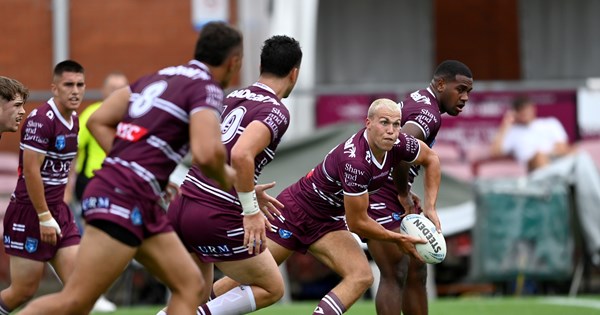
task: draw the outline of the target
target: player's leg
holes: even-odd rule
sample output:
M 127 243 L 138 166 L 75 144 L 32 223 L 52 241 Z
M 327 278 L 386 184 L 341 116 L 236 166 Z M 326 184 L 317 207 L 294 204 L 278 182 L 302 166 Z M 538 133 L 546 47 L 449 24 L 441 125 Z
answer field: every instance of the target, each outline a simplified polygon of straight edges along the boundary
M 151 273 L 162 281 L 171 291 L 171 298 L 168 304 L 168 308 L 169 314 L 196 315 L 196 309 L 204 297 L 208 297 L 210 286 L 205 283 L 200 271 L 179 239 L 175 232 L 168 232 L 155 235 L 145 240 L 139 248 L 135 258 L 147 268 Z
M 75 245 L 73 246 L 64 247 L 59 249 L 53 259 L 50 260 L 50 263 L 54 269 L 57 275 L 63 283 L 63 284 L 67 282 L 75 266 L 75 261 L 79 247 L 79 245 Z
M 72 273 L 61 292 L 44 296 L 34 300 L 20 313 L 21 315 L 56 314 L 88 314 L 99 296 L 108 289 L 115 279 L 120 275 L 134 255 L 136 247 L 129 246 L 111 236 L 95 226 L 88 225 L 82 238 L 76 258 L 75 267 Z
M 244 260 L 223 262 L 216 263 L 217 267 L 226 275 L 236 281 L 251 289 L 255 305 L 254 310 L 263 308 L 276 302 L 283 296 L 284 290 L 283 278 L 276 263 L 268 249 L 258 255 Z M 212 301 L 217 302 L 220 297 Z
M 315 311 L 316 314 L 342 314 L 356 302 L 373 283 L 373 276 L 367 259 L 361 247 L 349 231 L 345 230 L 337 230 L 339 231 L 330 232 L 311 245 L 309 250 L 317 259 L 326 265 L 342 277 L 342 281 L 325 296 L 320 302 Z
M 402 307 L 403 303 L 403 293 L 408 270 L 409 256 L 404 254 L 395 243 L 373 240 L 368 240 L 367 243 L 370 254 L 380 271 L 380 280 L 375 299 L 377 314 L 384 315 L 392 314 L 399 315 L 403 311 Z
M 410 261 L 408 268 L 408 274 L 402 300 L 402 310 L 405 315 L 424 315 L 428 314 L 428 299 L 426 286 L 427 278 L 427 265 L 415 259 L 409 259 Z
M 193 252 L 190 256 L 196 264 L 200 270 L 201 275 L 203 279 L 203 282 L 206 287 L 202 291 L 201 299 L 201 303 L 205 303 L 209 300 L 210 296 L 209 295 L 211 291 L 211 285 L 213 281 L 214 277 L 214 263 L 205 263 L 200 260 Z M 167 315 L 169 309 L 165 306 L 164 308 L 159 311 L 156 315 Z
M 30 299 L 36 292 L 43 276 L 45 263 L 15 256 L 9 256 L 10 278 L 11 282 L 9 287 L 0 292 L 0 314 L 8 314 Z
M 277 265 L 281 265 L 284 261 L 288 259 L 293 252 L 293 251 L 288 249 L 273 241 L 267 238 L 267 247 Z M 213 292 L 215 296 L 219 296 L 231 290 L 240 285 L 241 284 L 234 280 L 226 276 L 216 281 L 213 285 Z

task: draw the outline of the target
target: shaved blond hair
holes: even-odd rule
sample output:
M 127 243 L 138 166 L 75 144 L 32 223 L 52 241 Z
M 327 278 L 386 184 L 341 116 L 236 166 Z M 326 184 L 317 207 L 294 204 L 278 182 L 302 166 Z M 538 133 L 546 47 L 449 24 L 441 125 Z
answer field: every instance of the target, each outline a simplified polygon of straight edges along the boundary
M 373 118 L 376 113 L 377 112 L 382 108 L 386 108 L 392 111 L 396 111 L 400 113 L 401 113 L 400 108 L 400 106 L 394 101 L 390 99 L 384 98 L 380 98 L 372 102 L 368 110 L 368 118 Z

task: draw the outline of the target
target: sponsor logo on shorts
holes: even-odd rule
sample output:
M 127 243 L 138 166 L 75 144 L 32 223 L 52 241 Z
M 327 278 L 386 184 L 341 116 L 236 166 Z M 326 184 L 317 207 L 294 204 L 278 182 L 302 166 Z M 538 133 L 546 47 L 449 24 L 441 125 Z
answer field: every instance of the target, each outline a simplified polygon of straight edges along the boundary
M 141 225 L 143 220 L 142 221 L 142 216 L 140 211 L 136 206 L 131 212 L 131 213 L 130 217 L 133 224 L 137 226 Z
M 110 199 L 107 197 L 87 197 L 89 198 L 85 198 L 82 202 L 82 210 L 85 211 L 89 209 L 93 209 L 97 208 L 108 209 L 110 205 Z
M 292 232 L 289 231 L 284 229 L 279 229 L 278 232 L 279 236 L 284 239 L 287 239 L 291 237 L 292 236 Z
M 32 253 L 36 251 L 38 246 L 38 240 L 34 238 L 28 237 L 27 237 L 25 245 L 25 249 L 28 253 Z
M 396 212 L 392 213 L 392 219 L 396 221 L 400 221 L 401 219 L 401 214 Z
M 63 135 L 58 135 L 56 139 L 55 146 L 57 150 L 62 150 L 65 148 L 66 144 L 65 136 Z

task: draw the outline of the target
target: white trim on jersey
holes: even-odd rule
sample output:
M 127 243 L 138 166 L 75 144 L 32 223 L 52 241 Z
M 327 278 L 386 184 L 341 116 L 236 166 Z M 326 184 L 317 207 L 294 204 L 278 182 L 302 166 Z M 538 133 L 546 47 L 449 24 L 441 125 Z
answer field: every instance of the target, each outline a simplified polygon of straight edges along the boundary
M 412 121 L 407 121 L 405 124 L 405 125 L 410 123 L 411 124 L 416 125 L 421 131 L 424 137 L 427 137 L 428 135 L 425 131 L 421 125 L 411 120 Z
M 385 209 L 386 207 L 386 203 L 384 202 L 380 202 L 382 203 L 371 203 L 370 205 L 370 209 L 377 210 Z
M 159 99 L 156 99 L 153 105 L 157 108 L 162 110 L 172 115 L 178 119 L 186 123 L 189 123 L 189 118 L 186 112 L 175 104 L 169 101 L 163 99 L 157 98 Z
M 69 160 L 75 158 L 76 154 L 77 156 L 77 151 L 65 153 L 59 153 L 51 151 L 47 151 L 46 154 L 46 156 L 51 158 L 63 160 Z
M 149 184 L 153 190 L 154 193 L 158 196 L 160 196 L 162 192 L 159 184 L 156 179 L 154 175 L 136 162 L 129 162 L 117 157 L 106 157 L 105 162 L 112 164 L 118 164 L 123 166 L 131 170 Z
M 68 181 L 68 177 L 60 178 L 42 177 L 42 179 L 43 183 L 49 185 L 54 186 L 63 185 L 67 183 Z
M 352 193 L 344 191 L 343 190 L 344 195 L 351 196 L 358 196 L 362 195 L 366 193 L 368 193 L 368 188 L 367 190 L 360 192 L 356 193 Z
M 386 223 L 388 223 L 392 221 L 392 216 L 386 216 L 384 217 L 383 217 L 375 219 L 376 222 L 382 225 Z
M 154 135 L 151 135 L 146 141 L 149 145 L 160 150 L 161 151 L 171 160 L 177 163 L 181 161 L 183 157 L 179 154 L 173 150 L 173 149 L 167 142 L 160 138 Z
M 382 169 L 386 163 L 387 155 L 388 151 L 384 152 L 384 157 L 382 163 L 379 163 L 372 151 L 370 145 L 368 145 L 370 154 L 371 154 L 371 158 L 370 159 L 377 168 L 378 166 L 378 169 Z M 363 133 L 363 136 L 368 144 L 367 132 L 366 129 Z
M 47 103 L 49 104 L 56 117 L 57 117 L 62 124 L 70 130 L 72 130 L 74 123 L 73 119 L 71 119 L 71 123 L 67 122 L 57 108 L 55 103 L 54 102 L 53 98 L 50 98 Z
M 341 203 L 337 202 L 319 189 L 317 187 L 315 184 L 316 183 L 311 183 L 312 185 L 313 191 L 319 195 L 322 199 L 326 201 L 330 204 L 337 207 L 341 207 L 342 205 Z
M 202 190 L 215 196 L 237 205 L 241 205 L 238 199 L 234 196 L 224 191 L 217 188 L 211 186 L 201 181 L 188 173 L 184 179 L 189 181 L 197 187 Z
M 40 153 L 44 154 L 45 156 L 47 153 L 47 151 L 42 150 L 22 143 L 20 143 L 20 149 L 22 150 L 26 149 Z
M 271 149 L 267 147 L 262 151 L 266 153 L 265 154 L 271 158 L 271 160 L 273 160 L 275 156 L 275 152 Z

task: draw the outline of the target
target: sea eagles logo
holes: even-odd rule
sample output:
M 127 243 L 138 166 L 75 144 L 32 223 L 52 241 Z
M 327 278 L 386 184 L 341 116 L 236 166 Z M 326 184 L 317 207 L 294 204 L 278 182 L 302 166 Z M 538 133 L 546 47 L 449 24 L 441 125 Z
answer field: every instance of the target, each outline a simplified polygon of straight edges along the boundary
M 28 253 L 32 253 L 36 251 L 38 246 L 38 240 L 34 238 L 28 237 L 27 237 L 25 245 L 25 248 Z
M 57 150 L 62 150 L 65 148 L 66 144 L 65 136 L 63 135 L 61 135 L 56 138 L 55 146 Z
M 142 224 L 142 216 L 140 211 L 136 206 L 132 211 L 130 216 L 131 220 L 134 225 L 138 226 Z
M 279 236 L 284 239 L 287 239 L 291 237 L 292 236 L 292 232 L 283 229 L 279 229 L 278 232 Z
M 345 142 L 344 147 L 344 152 L 346 155 L 347 153 L 349 157 L 352 158 L 356 157 L 356 148 L 352 142 L 355 135 L 353 135 Z

